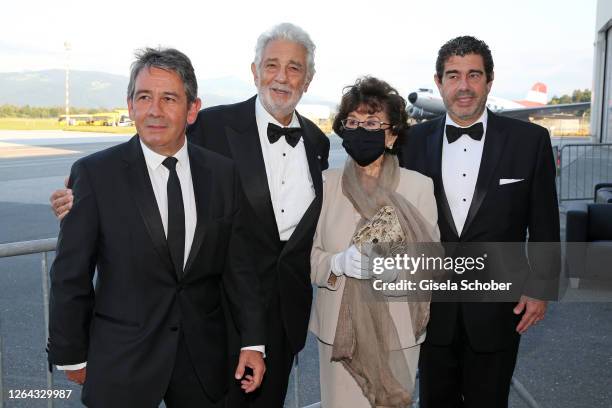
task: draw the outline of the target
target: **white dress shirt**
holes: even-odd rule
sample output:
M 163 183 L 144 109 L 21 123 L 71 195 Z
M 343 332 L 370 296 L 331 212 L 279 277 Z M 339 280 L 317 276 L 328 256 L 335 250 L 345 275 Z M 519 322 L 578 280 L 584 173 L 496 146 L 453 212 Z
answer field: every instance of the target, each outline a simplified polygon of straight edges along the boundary
M 193 241 L 195 230 L 197 223 L 197 213 L 187 143 L 185 142 L 181 148 L 173 155 L 177 160 L 176 169 L 181 187 L 185 216 L 185 247 L 183 268 L 186 265 Z M 170 172 L 162 163 L 167 157 L 159 154 L 149 148 L 140 140 L 141 145 L 158 208 L 161 217 L 166 239 L 168 232 L 168 212 L 167 183 L 169 178 Z M 70 365 L 56 366 L 60 370 L 78 370 L 86 367 L 86 362 Z M 265 354 L 265 346 L 249 346 L 241 349 L 244 350 L 255 350 Z
M 475 123 L 482 122 L 484 130 L 483 138 L 479 142 L 464 134 L 453 143 L 449 143 L 444 129 L 442 153 L 442 179 L 445 193 L 458 234 L 461 235 L 474 194 L 482 156 L 487 126 L 487 110 L 485 109 L 482 115 Z M 446 125 L 460 127 L 446 114 Z
M 189 255 L 193 240 L 197 223 L 197 213 L 188 152 L 186 142 L 183 145 L 173 156 L 177 159 L 176 170 L 181 187 L 185 216 L 185 240 L 184 261 L 183 266 L 185 266 Z M 149 148 L 140 140 L 141 145 L 157 204 L 161 217 L 166 238 L 168 233 L 168 208 L 167 187 L 170 171 L 162 163 L 167 157 L 159 154 Z
M 271 198 L 273 208 L 280 238 L 283 242 L 289 240 L 298 223 L 315 197 L 315 194 L 302 137 L 294 148 L 286 142 L 285 137 L 281 137 L 276 143 L 271 144 L 267 136 L 267 128 L 269 123 L 284 127 L 266 110 L 257 96 L 255 112 L 257 125 Z M 295 112 L 288 127 L 301 127 Z

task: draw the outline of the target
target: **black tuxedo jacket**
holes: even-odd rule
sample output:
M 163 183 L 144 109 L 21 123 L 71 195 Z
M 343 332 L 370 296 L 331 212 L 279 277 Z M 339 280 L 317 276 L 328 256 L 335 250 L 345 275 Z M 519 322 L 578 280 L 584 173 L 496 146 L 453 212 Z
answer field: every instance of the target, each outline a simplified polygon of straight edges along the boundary
M 312 242 L 322 203 L 322 180 L 321 171 L 328 168 L 329 140 L 314 123 L 298 115 L 301 127 L 307 159 L 316 196 L 307 210 L 287 243 L 281 245 L 270 195 L 255 115 L 255 96 L 241 103 L 209 108 L 200 111 L 197 120 L 188 130 L 188 137 L 191 142 L 234 159 L 240 175 L 245 194 L 255 214 L 252 223 L 256 238 L 252 243 L 255 263 L 258 269 L 264 298 L 267 305 L 273 297 L 280 297 L 281 316 L 268 316 L 268 318 L 281 318 L 291 346 L 296 354 L 305 344 L 312 298 L 312 289 L 310 281 L 310 257 Z
M 242 345 L 265 344 L 263 304 L 258 293 L 258 281 L 250 263 L 246 219 L 251 218 L 234 165 L 226 158 L 190 144 L 188 148 L 197 212 L 197 223 L 193 243 L 182 277 L 178 279 L 171 260 L 161 219 L 138 136 L 129 141 L 79 160 L 73 165 L 70 177 L 74 196 L 73 208 L 61 223 L 56 257 L 51 270 L 51 287 L 48 355 L 50 363 L 64 365 L 87 361 L 87 375 L 83 390 L 83 400 L 88 406 L 117 407 L 157 406 L 162 399 L 172 373 L 179 337 L 182 333 L 198 377 L 210 397 L 220 399 L 227 389 L 227 337 L 224 314 L 228 312 L 221 305 L 221 283 L 225 287 L 234 318 L 240 331 Z M 91 283 L 97 266 L 97 278 L 95 291 Z
M 445 116 L 415 126 L 410 129 L 401 148 L 400 159 L 401 166 L 418 171 L 432 178 L 439 215 L 438 219 L 442 242 L 525 242 L 529 233 L 529 242 L 559 242 L 559 216 L 555 181 L 556 173 L 550 139 L 547 130 L 537 125 L 500 116 L 489 111 L 482 158 L 474 194 L 462 234 L 457 233 L 443 185 L 441 166 Z M 493 351 L 505 348 L 517 335 L 515 329 L 520 317 L 513 314 L 514 303 L 433 303 L 431 307 L 431 318 L 427 332 L 427 341 L 433 344 L 447 345 L 451 342 L 457 320 L 457 311 L 461 306 L 464 325 L 472 347 L 478 351 Z M 540 290 L 555 278 L 555 267 L 544 271 L 545 276 L 532 274 L 524 282 L 522 293 L 537 298 Z M 499 179 L 525 179 L 521 182 L 499 185 Z M 522 264 L 527 265 L 525 251 L 521 251 Z

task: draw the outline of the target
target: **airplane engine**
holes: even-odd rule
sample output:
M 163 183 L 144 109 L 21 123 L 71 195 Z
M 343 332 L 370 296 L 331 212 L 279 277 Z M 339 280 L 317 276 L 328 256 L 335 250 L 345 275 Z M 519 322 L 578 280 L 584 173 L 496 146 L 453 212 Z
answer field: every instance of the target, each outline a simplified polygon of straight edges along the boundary
M 430 119 L 435 117 L 439 115 L 437 115 L 415 106 L 410 106 L 407 110 L 408 116 L 418 121 L 420 121 L 426 119 Z

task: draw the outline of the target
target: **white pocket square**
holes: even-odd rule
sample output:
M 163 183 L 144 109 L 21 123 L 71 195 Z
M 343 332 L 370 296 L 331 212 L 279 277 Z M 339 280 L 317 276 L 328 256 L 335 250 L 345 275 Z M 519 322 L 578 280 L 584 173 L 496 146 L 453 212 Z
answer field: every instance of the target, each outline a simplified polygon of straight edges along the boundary
M 524 180 L 525 179 L 499 179 L 499 185 L 503 185 L 508 184 L 520 182 Z

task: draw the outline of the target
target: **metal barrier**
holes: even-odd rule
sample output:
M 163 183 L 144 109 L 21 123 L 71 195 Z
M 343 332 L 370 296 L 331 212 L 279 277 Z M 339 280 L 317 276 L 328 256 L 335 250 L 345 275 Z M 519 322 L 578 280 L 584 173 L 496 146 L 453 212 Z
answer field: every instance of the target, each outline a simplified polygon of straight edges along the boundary
M 562 146 L 560 150 L 559 165 L 559 175 L 558 186 L 559 202 L 578 200 L 588 200 L 593 199 L 594 186 L 599 183 L 612 181 L 612 143 L 600 143 L 598 144 L 570 144 Z
M 46 344 L 48 337 L 49 308 L 48 304 L 49 294 L 48 253 L 56 250 L 57 238 L 0 244 L 0 258 L 11 257 L 41 253 L 41 273 L 44 311 L 45 333 L 44 344 Z M 1 408 L 4 397 L 2 359 L 2 343 L 0 337 L 0 408 Z M 48 391 L 53 389 L 53 377 L 52 373 L 46 370 L 47 387 Z M 53 408 L 53 398 L 47 398 L 47 407 Z
M 0 408 L 3 408 L 4 394 L 3 381 L 3 377 L 2 372 L 3 374 L 2 354 L 2 348 L 3 346 L 1 333 L 0 335 Z
M 511 382 L 511 388 L 514 389 L 521 399 L 526 403 L 529 408 L 540 408 L 540 406 L 531 395 L 523 385 L 523 384 L 518 381 L 515 377 L 512 377 Z
M 0 258 L 19 256 L 41 253 L 41 273 L 44 310 L 45 334 L 44 342 L 46 343 L 48 336 L 49 307 L 48 309 L 49 291 L 48 253 L 56 250 L 57 238 L 19 242 L 4 244 L 0 244 Z M 539 408 L 539 406 L 521 383 L 513 377 L 511 386 L 521 398 L 531 408 Z M 299 369 L 299 354 L 294 361 L 293 373 L 295 377 L 293 383 L 294 407 L 299 408 L 299 386 L 300 382 Z M 3 406 L 4 393 L 3 382 L 2 349 L 3 345 L 1 335 L 0 337 L 0 408 Z M 47 378 L 47 389 L 53 390 L 53 374 L 47 370 L 46 374 Z M 318 402 L 302 408 L 320 408 L 322 403 Z M 48 407 L 53 408 L 53 398 L 47 399 Z M 415 401 L 415 406 L 418 406 L 418 401 Z
M 294 406 L 295 408 L 299 408 L 300 407 L 299 402 L 299 354 L 294 357 L 294 365 L 293 369 L 294 377 L 293 387 L 294 399 Z

